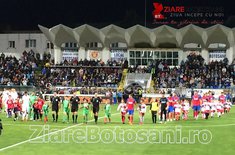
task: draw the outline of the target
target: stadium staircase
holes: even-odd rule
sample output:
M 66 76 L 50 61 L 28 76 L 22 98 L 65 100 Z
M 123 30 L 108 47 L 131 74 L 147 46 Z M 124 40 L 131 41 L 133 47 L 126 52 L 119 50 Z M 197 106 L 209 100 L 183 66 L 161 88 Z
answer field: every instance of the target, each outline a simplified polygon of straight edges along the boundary
M 153 93 L 154 92 L 154 88 L 155 84 L 153 79 L 152 78 L 150 85 L 151 86 L 147 89 L 147 93 Z
M 127 77 L 128 69 L 124 69 L 123 71 L 121 80 L 118 85 L 118 89 L 121 91 L 123 91 L 126 78 Z

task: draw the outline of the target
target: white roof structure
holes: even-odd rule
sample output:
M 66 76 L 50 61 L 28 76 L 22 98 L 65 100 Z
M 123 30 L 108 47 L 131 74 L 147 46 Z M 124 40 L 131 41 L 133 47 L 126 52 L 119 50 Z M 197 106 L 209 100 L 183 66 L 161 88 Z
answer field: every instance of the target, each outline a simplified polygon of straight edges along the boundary
M 135 26 L 128 28 L 126 31 L 125 37 L 128 45 L 130 47 L 134 47 L 135 45 L 136 44 L 141 43 L 145 43 L 150 45 L 153 46 L 153 41 L 154 39 L 151 34 L 152 33 L 150 29 L 147 28 L 140 25 L 135 25 Z
M 38 24 L 39 28 L 47 38 L 50 42 L 54 43 L 54 39 L 51 34 L 48 28 L 44 27 L 40 25 L 39 26 Z
M 64 43 L 69 42 L 76 42 L 75 38 L 73 34 L 73 29 L 70 28 L 61 24 L 59 25 L 52 27 L 54 28 L 49 29 L 51 36 L 53 36 L 53 43 L 59 47 Z
M 74 34 L 75 37 L 77 42 L 78 42 L 80 46 L 85 47 L 86 45 L 86 43 L 93 42 L 98 42 L 103 44 L 104 40 L 104 36 L 102 32 L 98 29 L 89 25 L 86 24 L 81 26 L 77 28 L 76 28 L 73 30 Z
M 177 48 L 178 46 L 178 42 L 176 38 L 176 35 L 177 29 L 171 27 L 166 25 L 162 25 L 162 26 L 156 28 L 152 30 L 152 34 L 154 38 L 154 45 L 155 47 L 159 47 L 159 45 L 166 43 L 168 43 L 176 45 Z
M 204 29 L 195 25 L 189 24 L 191 25 L 188 25 L 180 29 L 179 30 L 179 36 L 180 42 L 179 40 L 180 47 L 184 48 L 184 46 L 185 44 L 194 43 L 200 44 L 202 47 L 205 47 L 205 43 L 206 42 L 202 41 L 206 39 L 202 39 L 205 37 L 204 30 Z
M 105 36 L 104 40 L 104 44 L 107 48 L 108 46 L 109 48 L 110 44 L 118 42 L 127 43 L 125 37 L 125 29 L 122 28 L 112 24 L 110 25 L 105 27 L 100 30 L 104 35 Z
M 206 29 L 207 38 L 206 40 L 206 44 L 207 48 L 210 44 L 215 43 L 222 43 L 226 45 L 226 47 L 229 47 L 230 46 L 229 41 L 229 33 L 233 32 L 231 30 L 231 29 L 222 25 L 216 24 L 218 25 L 215 25 Z
M 68 27 L 60 24 L 49 29 L 40 25 L 39 26 L 40 30 L 42 31 L 49 41 L 59 47 L 64 43 L 69 42 L 74 42 L 78 43 L 82 47 L 86 47 L 86 43 L 95 42 L 101 43 L 105 47 L 110 47 L 110 44 L 118 42 L 126 43 L 128 47 L 135 47 L 136 44 L 143 43 L 152 47 L 161 47 L 168 44 L 174 45 L 177 47 L 183 48 L 185 44 L 195 43 L 200 44 L 202 48 L 208 48 L 210 44 L 217 43 L 221 43 L 226 45 L 226 48 L 229 48 L 230 46 L 234 46 L 235 30 L 218 24 L 204 29 L 198 26 L 191 24 L 180 29 L 176 29 L 166 25 L 163 25 L 153 29 L 150 29 L 140 25 L 136 25 L 126 29 L 120 27 L 112 24 L 100 29 L 94 27 L 86 24 L 80 26 L 74 29 Z

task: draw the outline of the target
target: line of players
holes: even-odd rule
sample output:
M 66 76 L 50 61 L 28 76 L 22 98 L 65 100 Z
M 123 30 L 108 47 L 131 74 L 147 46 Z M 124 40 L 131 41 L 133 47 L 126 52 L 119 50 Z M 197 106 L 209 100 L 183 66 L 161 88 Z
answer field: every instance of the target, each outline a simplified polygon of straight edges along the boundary
M 52 118 L 53 122 L 57 122 L 59 117 L 59 110 L 62 109 L 63 113 L 63 122 L 69 122 L 70 111 L 72 113 L 72 117 L 73 123 L 77 123 L 78 116 L 78 112 L 79 108 L 84 110 L 82 111 L 83 115 L 84 123 L 88 123 L 88 114 L 92 111 L 94 118 L 96 124 L 97 124 L 98 118 L 99 106 L 102 100 L 98 97 L 97 93 L 92 99 L 84 98 L 81 102 L 79 97 L 74 93 L 72 97 L 64 96 L 66 97 L 59 97 L 56 92 L 50 98 L 43 99 L 41 95 L 36 95 L 33 91 L 29 96 L 26 91 L 21 97 L 13 90 L 4 90 L 4 91 L 0 98 L 0 108 L 5 108 L 6 116 L 9 118 L 14 118 L 14 122 L 20 118 L 24 121 L 31 120 L 44 120 L 45 124 L 48 120 L 49 107 L 51 107 L 52 114 Z M 111 111 L 110 102 L 105 103 L 105 120 L 110 122 L 111 120 L 110 115 L 111 117 Z
M 49 105 L 51 105 L 53 122 L 58 122 L 58 114 L 60 107 L 60 103 L 62 101 L 61 107 L 63 110 L 63 122 L 69 122 L 69 116 L 71 109 L 73 123 L 77 123 L 78 114 L 77 113 L 79 108 L 80 102 L 80 98 L 75 94 L 70 98 L 65 96 L 62 100 L 56 93 L 48 100 L 43 100 L 40 96 L 33 93 L 30 96 L 26 91 L 22 97 L 22 98 L 17 97 L 14 91 L 3 95 L 0 99 L 0 103 L 5 103 L 7 117 L 12 117 L 12 114 L 14 114 L 14 120 L 17 120 L 20 115 L 23 121 L 27 121 L 28 119 L 35 120 L 41 119 L 44 114 L 44 122 L 47 122 L 48 120 Z M 145 114 L 147 110 L 147 104 L 151 103 L 150 104 L 150 111 L 152 115 L 152 119 L 153 123 L 157 123 L 157 116 L 160 122 L 167 121 L 180 120 L 181 116 L 183 120 L 188 120 L 188 114 L 190 109 L 190 105 L 189 101 L 184 99 L 180 100 L 178 96 L 174 93 L 167 98 L 163 93 L 161 98 L 158 101 L 155 97 L 150 100 L 147 98 L 141 99 L 140 104 L 136 107 L 139 112 L 139 124 L 143 124 Z M 198 119 L 199 114 L 201 111 L 202 118 L 208 119 L 209 116 L 214 117 L 215 113 L 219 117 L 223 114 L 230 111 L 232 104 L 228 99 L 227 101 L 223 91 L 217 100 L 215 100 L 211 92 L 206 93 L 201 97 L 196 91 L 192 97 L 191 104 L 193 111 L 193 115 L 195 119 Z M 94 117 L 95 123 L 97 123 L 98 119 L 99 106 L 102 100 L 96 95 L 89 102 L 88 99 L 84 98 L 80 107 L 83 109 L 83 115 L 84 123 L 87 123 L 90 109 L 92 110 Z M 121 118 L 123 125 L 125 122 L 125 117 L 128 112 L 128 116 L 129 124 L 133 125 L 133 118 L 136 101 L 130 94 L 129 97 L 126 101 L 126 104 L 123 99 L 116 110 L 121 111 Z M 111 109 L 110 102 L 107 101 L 105 104 L 105 114 L 104 123 L 111 122 Z M 90 102 L 92 103 L 90 107 Z
M 162 97 L 160 99 L 152 98 L 149 102 L 149 98 L 141 99 L 140 103 L 137 109 L 139 112 L 139 124 L 143 124 L 145 114 L 147 110 L 147 104 L 150 103 L 150 112 L 152 115 L 152 122 L 155 123 L 157 122 L 157 116 L 161 124 L 165 121 L 170 121 L 183 119 L 187 121 L 189 112 L 192 106 L 193 111 L 193 115 L 194 119 L 198 119 L 200 112 L 203 119 L 208 119 L 209 116 L 214 117 L 216 113 L 218 117 L 221 117 L 224 113 L 228 113 L 231 109 L 232 105 L 231 101 L 226 99 L 226 97 L 222 91 L 221 95 L 216 100 L 211 92 L 206 93 L 202 96 L 199 95 L 197 91 L 195 91 L 193 97 L 192 95 L 191 103 L 185 99 L 180 100 L 180 98 L 174 93 L 168 97 L 165 97 L 164 93 L 162 93 Z M 121 112 L 121 118 L 123 125 L 125 122 L 126 114 L 128 114 L 129 125 L 133 125 L 134 106 L 136 103 L 130 94 L 126 102 L 122 101 L 119 105 L 117 110 Z

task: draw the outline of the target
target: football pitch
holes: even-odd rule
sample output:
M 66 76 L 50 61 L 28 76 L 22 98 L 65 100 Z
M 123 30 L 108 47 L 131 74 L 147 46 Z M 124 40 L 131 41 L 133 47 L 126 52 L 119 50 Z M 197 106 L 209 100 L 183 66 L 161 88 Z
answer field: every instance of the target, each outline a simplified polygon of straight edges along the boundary
M 151 114 L 147 111 L 143 125 L 138 125 L 139 119 L 138 112 L 135 111 L 133 125 L 128 125 L 126 116 L 126 124 L 122 124 L 120 113 L 116 111 L 117 107 L 116 105 L 111 105 L 112 110 L 111 123 L 104 124 L 103 121 L 104 112 L 102 106 L 99 115 L 99 120 L 97 126 L 93 121 L 92 115 L 89 114 L 89 123 L 84 125 L 81 110 L 79 110 L 78 124 L 66 123 L 62 123 L 62 112 L 59 116 L 59 122 L 56 123 L 52 122 L 51 111 L 49 113 L 49 122 L 45 125 L 40 121 L 32 121 L 24 122 L 18 121 L 14 122 L 12 118 L 6 118 L 5 113 L 0 113 L 4 129 L 0 138 L 0 155 L 17 155 L 15 154 L 30 155 L 34 154 L 39 155 L 45 154 L 56 155 L 87 154 L 91 155 L 96 154 L 125 155 L 162 154 L 160 155 L 169 154 L 181 155 L 184 154 L 205 154 L 210 155 L 235 154 L 235 110 L 233 106 L 230 113 L 225 114 L 220 117 L 210 118 L 206 120 L 200 118 L 197 120 L 192 119 L 192 109 L 189 115 L 189 120 L 185 121 L 184 120 L 162 123 L 164 124 L 152 124 Z

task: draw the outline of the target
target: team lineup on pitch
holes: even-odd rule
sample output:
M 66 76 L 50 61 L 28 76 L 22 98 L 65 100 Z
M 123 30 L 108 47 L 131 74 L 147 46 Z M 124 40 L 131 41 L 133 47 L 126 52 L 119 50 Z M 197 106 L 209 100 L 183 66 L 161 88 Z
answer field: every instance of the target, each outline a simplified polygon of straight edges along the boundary
M 50 146 L 54 144 L 59 145 L 84 145 L 89 148 L 89 145 L 96 144 L 102 148 L 101 144 L 107 147 L 114 148 L 113 144 L 120 146 L 124 145 L 132 146 L 141 145 L 142 147 L 150 145 L 162 145 L 167 144 L 172 146 L 180 144 L 187 144 L 191 146 L 198 146 L 198 145 L 210 147 L 211 143 L 214 144 L 218 139 L 218 130 L 234 129 L 235 125 L 230 123 L 235 121 L 231 118 L 234 114 L 233 108 L 230 113 L 219 118 L 215 118 L 210 120 L 204 120 L 200 118 L 194 121 L 190 115 L 188 121 L 181 120 L 181 121 L 166 122 L 166 124 L 152 124 L 150 117 L 151 117 L 151 113 L 146 113 L 146 117 L 145 124 L 141 125 L 135 123 L 131 126 L 127 124 L 120 124 L 120 113 L 115 113 L 111 116 L 113 121 L 109 124 L 103 124 L 103 117 L 100 117 L 97 125 L 95 125 L 93 117 L 89 117 L 88 124 L 85 124 L 81 121 L 74 125 L 49 122 L 43 126 L 43 122 L 37 121 L 36 122 L 30 121 L 25 123 L 8 121 L 10 124 L 5 126 L 5 129 L 9 127 L 13 129 L 15 127 L 11 123 L 16 123 L 15 125 L 19 127 L 24 124 L 23 129 L 28 133 L 23 140 L 12 145 L 1 147 L 0 152 L 7 152 L 14 150 L 23 146 L 38 145 L 43 147 Z M 126 132 L 125 138 L 115 139 L 112 135 L 116 134 L 116 135 L 120 134 L 120 130 Z M 190 136 L 196 141 L 193 141 L 187 133 L 191 133 L 197 136 Z M 177 136 L 180 137 L 180 133 L 182 133 L 182 137 L 181 142 L 179 138 L 173 139 Z M 133 122 L 138 122 L 138 118 L 136 116 Z M 100 111 L 100 115 L 103 116 L 104 111 Z M 45 129 L 44 134 L 38 133 Z M 114 105 L 111 107 L 115 109 L 118 107 Z M 158 138 L 161 132 L 162 139 Z M 132 135 L 141 135 L 137 138 Z M 8 134 L 8 132 L 4 130 L 4 134 Z M 89 133 L 87 135 L 81 133 Z M 80 112 L 79 116 L 83 114 Z M 103 133 L 109 134 L 107 136 Z M 100 134 L 101 138 L 97 135 Z M 36 128 L 37 132 L 34 132 Z
M 235 126 L 232 122 L 235 121 L 231 117 L 234 113 L 231 102 L 223 92 L 218 96 L 214 97 L 211 91 L 201 95 L 196 90 L 191 100 L 179 97 L 174 93 L 166 97 L 164 91 L 159 98 L 141 98 L 139 101 L 130 95 L 126 100 L 122 99 L 118 104 L 111 104 L 110 99 L 103 99 L 96 94 L 91 98 L 79 98 L 75 93 L 69 97 L 65 96 L 61 97 L 55 92 L 49 99 L 48 96 L 42 97 L 33 93 L 29 95 L 25 92 L 22 99 L 12 101 L 11 95 L 5 102 L 6 112 L 1 113 L 1 117 L 5 115 L 4 122 L 7 122 L 4 127 L 1 138 L 7 135 L 8 139 L 14 138 L 8 131 L 17 130 L 25 136 L 20 138 L 16 142 L 9 140 L 9 142 L 0 147 L 0 152 L 8 152 L 12 150 L 20 148 L 26 145 L 37 145 L 43 148 L 52 145 L 84 145 L 89 147 L 95 144 L 99 146 L 101 145 L 115 147 L 124 145 L 133 146 L 140 145 L 144 146 L 155 145 L 170 145 L 172 146 L 180 144 L 190 146 L 210 146 L 218 141 L 218 133 L 217 128 L 220 129 L 234 128 Z M 25 111 L 28 109 L 32 111 Z

